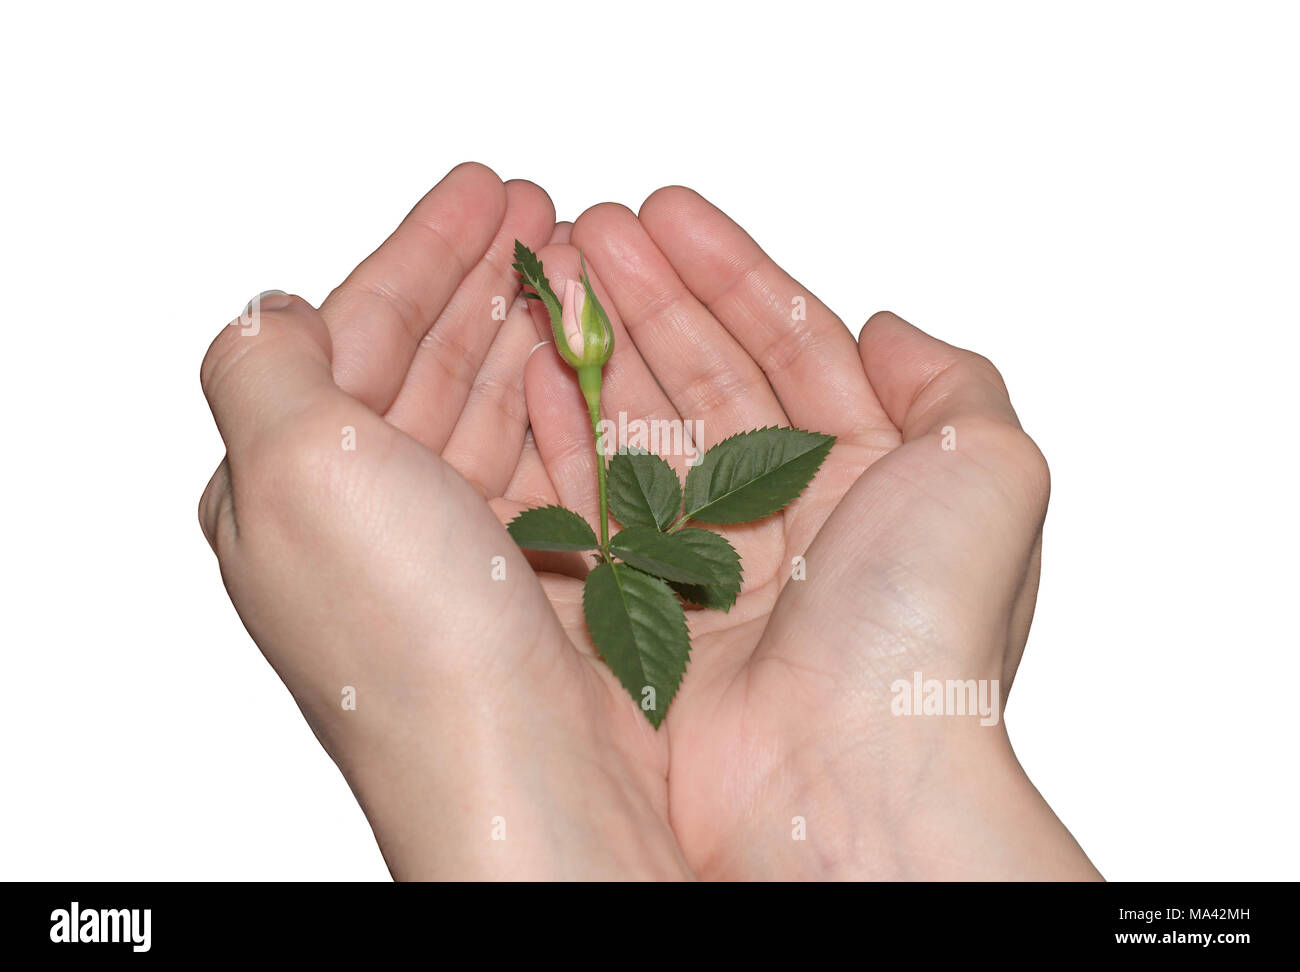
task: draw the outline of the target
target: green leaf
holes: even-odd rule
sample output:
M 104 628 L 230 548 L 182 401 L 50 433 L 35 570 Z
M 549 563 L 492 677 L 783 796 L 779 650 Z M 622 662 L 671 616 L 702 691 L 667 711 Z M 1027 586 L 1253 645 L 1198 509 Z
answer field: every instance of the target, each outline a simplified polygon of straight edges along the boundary
M 712 576 L 711 565 L 688 544 L 680 541 L 677 535 L 664 534 L 652 526 L 627 527 L 610 540 L 610 551 L 632 566 L 666 580 L 694 584 L 707 584 Z
M 597 649 L 656 730 L 662 722 L 684 674 L 691 650 L 683 609 L 677 598 L 664 582 L 623 564 L 603 563 L 588 574 L 584 591 L 584 607 L 588 628 Z
M 533 298 L 542 300 L 551 318 L 553 331 L 558 335 L 557 340 L 563 338 L 562 313 L 560 302 L 546 276 L 541 262 L 534 252 L 516 238 L 514 250 L 515 261 L 512 265 L 526 283 L 534 288 L 536 295 L 525 293 L 525 298 Z
M 797 498 L 814 476 L 835 441 L 835 437 L 789 428 L 770 427 L 735 435 L 715 445 L 688 474 L 685 489 L 685 508 L 688 517 L 706 523 L 727 524 L 751 521 L 778 511 Z
M 681 484 L 672 468 L 665 460 L 642 449 L 629 446 L 611 458 L 608 474 L 608 495 L 610 510 L 624 527 L 645 526 L 666 530 L 680 513 L 682 497 Z
M 724 537 L 709 530 L 689 528 L 672 535 L 683 542 L 710 564 L 710 579 L 706 584 L 698 585 L 675 583 L 670 585 L 686 600 L 703 607 L 727 611 L 735 602 L 741 588 L 742 574 L 739 555 Z
M 578 514 L 559 506 L 547 506 L 523 511 L 508 524 L 507 529 L 518 546 L 529 549 L 553 551 L 585 551 L 598 548 L 599 543 L 590 525 Z

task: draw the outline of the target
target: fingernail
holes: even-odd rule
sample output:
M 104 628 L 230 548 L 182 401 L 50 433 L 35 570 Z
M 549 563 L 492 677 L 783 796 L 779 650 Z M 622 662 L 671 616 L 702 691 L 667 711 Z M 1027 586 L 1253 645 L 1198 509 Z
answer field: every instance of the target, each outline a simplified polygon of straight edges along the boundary
M 531 358 L 532 354 L 542 347 L 553 343 L 549 340 L 543 340 L 535 345 L 530 351 L 527 358 Z
M 285 308 L 290 303 L 289 296 L 286 292 L 279 290 L 267 290 L 258 294 L 246 304 L 243 314 L 248 315 L 255 309 L 273 311 Z

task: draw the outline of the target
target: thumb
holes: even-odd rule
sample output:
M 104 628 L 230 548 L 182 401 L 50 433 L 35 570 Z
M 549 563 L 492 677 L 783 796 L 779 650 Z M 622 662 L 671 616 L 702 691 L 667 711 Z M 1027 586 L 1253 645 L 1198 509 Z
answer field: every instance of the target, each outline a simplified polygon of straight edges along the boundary
M 905 442 L 924 434 L 937 432 L 962 416 L 1020 428 L 1001 375 L 988 359 L 936 339 L 891 313 L 883 312 L 873 315 L 860 333 L 859 349 L 867 376 L 889 417 L 899 429 Z
M 326 397 L 342 395 L 331 375 L 331 338 L 320 313 L 302 298 L 274 291 L 256 296 L 240 316 L 225 328 L 211 344 L 201 367 L 201 384 L 228 452 L 234 455 L 271 427 L 306 410 Z
M 889 418 L 902 431 L 903 444 L 868 467 L 825 522 L 806 555 L 808 573 L 817 572 L 817 584 L 786 584 L 765 636 L 799 662 L 812 670 L 834 670 L 835 665 L 856 665 L 887 687 L 900 671 L 948 667 L 965 679 L 970 671 L 1009 679 L 1023 646 L 1036 596 L 1041 532 L 1049 491 L 1048 466 L 1032 440 L 1021 429 L 999 373 L 985 358 L 937 340 L 891 314 L 877 314 L 863 329 L 859 345 L 867 376 Z M 807 619 L 816 619 L 810 636 Z

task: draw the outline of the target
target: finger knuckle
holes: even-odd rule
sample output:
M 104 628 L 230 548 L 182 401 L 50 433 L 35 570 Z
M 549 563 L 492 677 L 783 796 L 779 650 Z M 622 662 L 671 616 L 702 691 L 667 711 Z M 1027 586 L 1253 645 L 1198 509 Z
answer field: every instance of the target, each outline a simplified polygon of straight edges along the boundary
M 242 339 L 238 326 L 238 320 L 224 327 L 211 343 L 203 359 L 200 370 L 200 381 L 205 393 L 211 398 L 221 376 L 225 374 L 230 367 L 249 347 L 248 343 Z
M 956 361 L 955 371 L 967 380 L 974 379 L 990 384 L 1005 394 L 1006 390 L 1006 385 L 1001 373 L 995 364 L 987 357 L 977 352 L 971 351 L 961 351 Z
M 980 445 L 982 453 L 990 459 L 1001 474 L 1001 478 L 1028 505 L 1035 508 L 1045 507 L 1050 493 L 1050 468 L 1043 453 L 1033 438 L 1016 425 L 981 417 L 966 420 L 962 426 L 967 434 L 967 441 L 973 440 Z
M 209 399 L 213 398 L 219 388 L 245 361 L 250 354 L 274 341 L 284 332 L 286 325 L 302 312 L 311 310 L 310 305 L 300 297 L 290 296 L 280 299 L 274 308 L 261 307 L 254 311 L 246 311 L 228 324 L 216 335 L 204 357 L 200 369 L 200 384 Z
M 1034 498 L 1045 502 L 1050 492 L 1051 479 L 1049 463 L 1034 439 L 1019 428 L 1013 430 L 1013 443 L 1009 449 L 1015 456 L 1016 466 L 1021 471 L 1026 487 Z

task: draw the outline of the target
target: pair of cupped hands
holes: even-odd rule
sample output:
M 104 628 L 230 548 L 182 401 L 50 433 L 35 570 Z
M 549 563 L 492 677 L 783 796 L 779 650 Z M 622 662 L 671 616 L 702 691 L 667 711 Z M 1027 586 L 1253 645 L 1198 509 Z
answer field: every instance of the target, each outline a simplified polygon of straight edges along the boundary
M 202 384 L 228 452 L 201 498 L 200 519 L 237 612 L 361 802 L 394 877 L 532 879 L 1085 878 L 1097 873 L 1019 767 L 1000 718 L 898 714 L 892 685 L 917 678 L 997 681 L 1004 701 L 1024 648 L 1035 603 L 1049 478 L 1041 453 L 1021 429 L 998 371 L 984 358 L 933 338 L 888 312 L 870 317 L 859 336 L 772 261 L 740 227 L 694 191 L 676 186 L 655 191 L 637 211 L 605 202 L 562 224 L 543 189 L 470 162 L 454 168 L 318 308 L 299 297 L 267 291 L 216 337 L 202 365 Z M 700 453 L 735 432 L 790 425 L 838 437 L 811 486 L 782 513 L 723 531 L 742 557 L 745 586 L 730 612 L 689 610 L 692 661 L 663 726 L 656 732 L 593 649 L 582 618 L 582 580 L 589 558 L 519 551 L 503 525 L 524 508 L 559 503 L 597 521 L 592 429 L 574 373 L 558 357 L 544 311 L 524 298 L 511 260 L 516 239 L 536 250 L 557 293 L 580 275 L 579 252 L 614 329 L 615 349 L 604 371 L 604 416 L 685 424 Z M 686 454 L 664 456 L 685 477 Z

